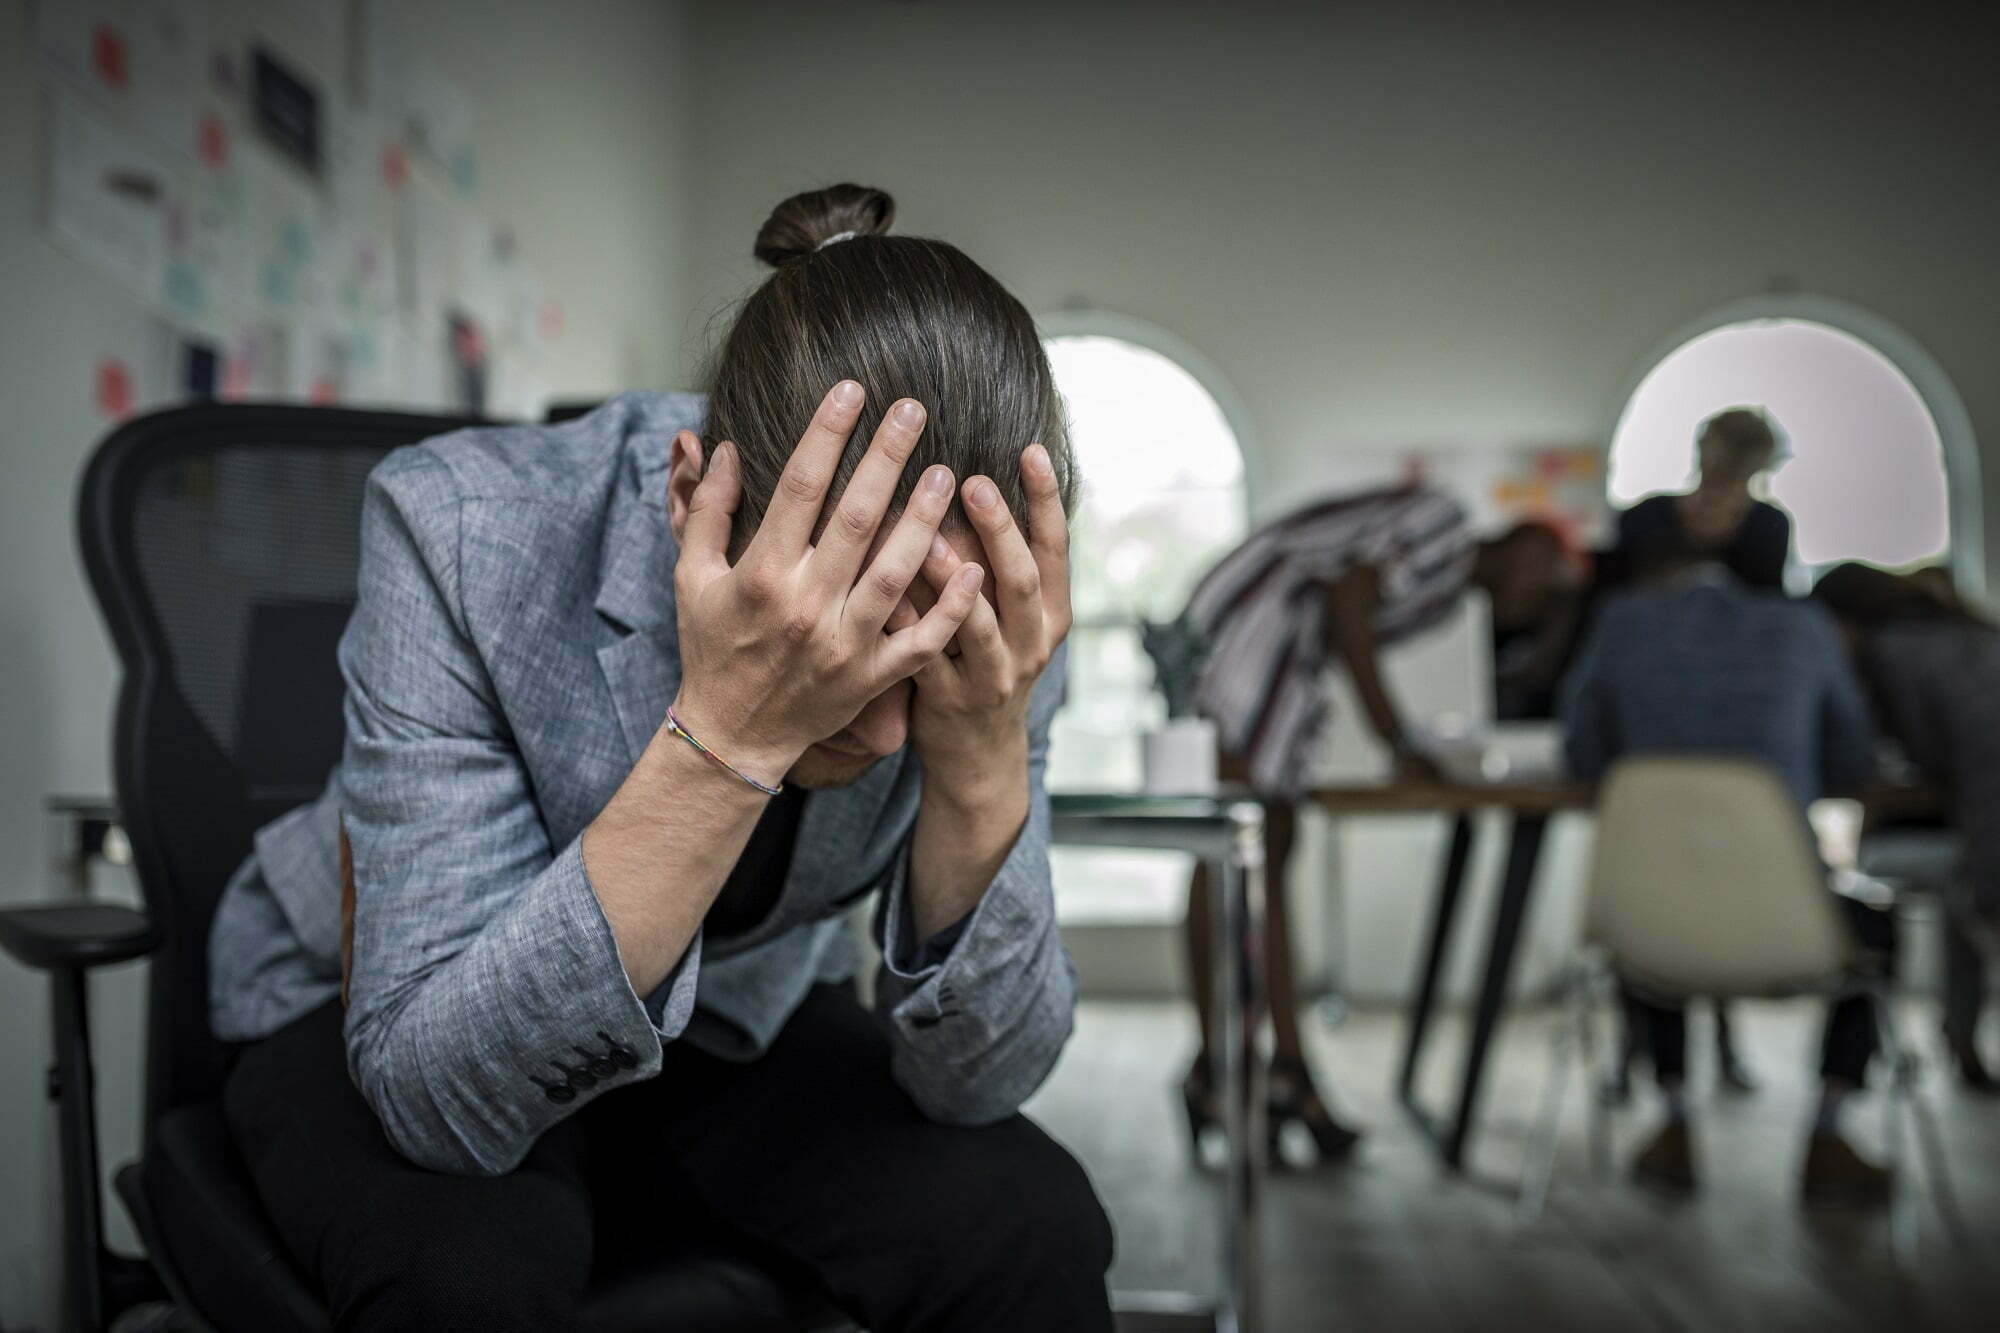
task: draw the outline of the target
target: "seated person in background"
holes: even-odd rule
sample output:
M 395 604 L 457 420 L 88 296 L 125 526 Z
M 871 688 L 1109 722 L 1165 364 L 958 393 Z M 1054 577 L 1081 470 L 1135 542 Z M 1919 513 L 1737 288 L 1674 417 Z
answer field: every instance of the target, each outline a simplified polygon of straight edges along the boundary
M 1782 778 L 1803 810 L 1823 793 L 1859 786 L 1874 771 L 1869 713 L 1830 617 L 1813 605 L 1745 586 L 1721 565 L 1687 555 L 1662 557 L 1638 571 L 1635 586 L 1606 604 L 1565 686 L 1561 709 L 1569 764 L 1577 776 L 1594 782 L 1625 755 L 1703 753 L 1761 759 Z M 1825 1025 L 1821 1063 L 1822 1091 L 1802 1174 L 1807 1200 L 1873 1202 L 1887 1197 L 1890 1173 L 1864 1160 L 1839 1133 L 1843 1102 L 1862 1083 L 1878 1037 L 1871 1001 L 1853 996 L 1835 1003 Z M 1644 1015 L 1668 1121 L 1633 1163 L 1636 1179 L 1662 1188 L 1685 1192 L 1697 1183 L 1685 1094 L 1685 1011 L 1627 995 L 1628 1011 Z M 1837 900 L 1865 948 L 1892 955 L 1891 918 L 1843 897 Z
M 709 396 L 631 393 L 566 426 L 468 429 L 394 453 L 373 473 L 364 507 L 358 603 L 339 650 L 347 687 L 345 754 L 323 798 L 265 828 L 222 900 L 211 943 L 213 1027 L 239 1049 L 224 1088 L 231 1132 L 280 1235 L 343 1329 L 571 1330 L 599 1248 L 628 1252 L 669 1235 L 729 1233 L 810 1276 L 868 1329 L 1108 1330 L 1109 1224 L 1081 1167 L 1017 1109 L 1049 1072 L 1071 1029 L 1077 981 L 1054 922 L 1043 771 L 1068 625 L 1066 504 L 1074 489 L 1060 402 L 1031 317 L 987 272 L 945 242 L 885 235 L 894 207 L 883 192 L 839 185 L 783 202 L 758 233 L 754 253 L 777 271 L 745 301 L 715 363 Z M 882 957 L 871 1016 L 857 1001 L 848 908 L 872 893 Z M 351 968 L 343 992 L 339 901 L 343 845 L 351 848 Z
M 1438 773 L 1418 748 L 1383 680 L 1379 649 L 1434 625 L 1451 612 L 1468 584 L 1487 591 L 1495 625 L 1532 630 L 1574 580 L 1561 537 L 1544 523 L 1521 523 L 1483 542 L 1475 538 L 1459 502 L 1434 488 L 1409 485 L 1324 500 L 1261 528 L 1208 572 L 1189 600 L 1187 623 L 1207 649 L 1196 691 L 1198 707 L 1218 723 L 1224 778 L 1246 783 L 1264 799 L 1267 844 L 1266 957 L 1274 1046 L 1269 1085 L 1268 1126 L 1274 1146 L 1287 1122 L 1304 1125 L 1323 1160 L 1347 1153 L 1357 1134 L 1334 1117 L 1315 1089 L 1300 1039 L 1289 942 L 1286 873 L 1296 831 L 1295 802 L 1307 786 L 1329 705 L 1323 670 L 1338 661 L 1350 674 L 1371 727 L 1393 754 L 1398 778 L 1433 781 Z M 1192 989 L 1201 1025 L 1201 1050 L 1182 1088 L 1193 1143 L 1221 1114 L 1210 1076 L 1216 1017 L 1208 970 L 1210 918 L 1206 870 L 1198 865 L 1191 881 L 1186 930 Z
M 1614 550 L 1634 571 L 1666 556 L 1685 551 L 1711 557 L 1729 568 L 1740 581 L 1753 588 L 1782 589 L 1791 540 L 1790 521 L 1782 509 L 1753 497 L 1751 483 L 1777 461 L 1778 441 L 1770 421 L 1760 411 L 1734 407 L 1704 421 L 1697 436 L 1698 481 L 1694 490 L 1680 495 L 1660 494 L 1649 497 L 1619 513 Z
M 1943 788 L 1963 849 L 1959 870 L 1969 899 L 1940 914 L 1945 927 L 1945 1036 L 1964 1084 L 1978 1092 L 2000 1092 L 1978 1051 L 1976 1033 L 1985 991 L 1984 965 L 1965 928 L 1966 912 L 1990 924 L 2000 922 L 2000 629 L 1963 605 L 1945 570 L 1936 568 L 1901 575 L 1851 562 L 1835 568 L 1821 577 L 1812 595 L 1839 619 L 1882 726 L 1926 777 Z

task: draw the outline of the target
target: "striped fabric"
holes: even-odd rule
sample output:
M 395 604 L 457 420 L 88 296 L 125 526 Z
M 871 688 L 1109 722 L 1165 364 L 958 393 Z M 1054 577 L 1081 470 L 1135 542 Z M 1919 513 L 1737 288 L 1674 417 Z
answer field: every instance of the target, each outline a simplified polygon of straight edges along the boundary
M 1315 744 L 1331 708 L 1324 673 L 1330 651 L 1325 621 L 1325 586 L 1359 565 L 1376 568 L 1382 600 L 1373 625 L 1381 642 L 1391 643 L 1435 624 L 1454 606 L 1470 575 L 1475 545 L 1464 509 L 1438 489 L 1406 485 L 1319 501 L 1263 527 L 1217 564 L 1195 589 L 1186 614 L 1208 651 L 1197 688 L 1197 705 L 1218 724 L 1222 749 L 1247 761 L 1250 784 L 1260 793 L 1294 798 L 1309 781 Z

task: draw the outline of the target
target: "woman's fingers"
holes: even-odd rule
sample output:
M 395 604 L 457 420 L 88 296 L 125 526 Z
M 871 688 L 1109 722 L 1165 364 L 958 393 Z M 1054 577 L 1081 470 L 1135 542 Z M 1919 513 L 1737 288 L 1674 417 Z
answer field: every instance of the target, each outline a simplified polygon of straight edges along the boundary
M 994 576 L 1000 623 L 1010 642 L 1025 650 L 1040 647 L 1043 611 L 1041 571 L 996 484 L 986 476 L 974 476 L 961 487 L 967 513 L 982 542 Z
M 983 610 L 990 613 L 978 591 L 985 573 L 976 563 L 963 566 L 940 593 L 937 600 L 916 624 L 889 635 L 886 641 L 886 658 L 891 682 L 912 675 L 939 656 L 969 618 Z
M 1022 453 L 1022 473 L 1028 500 L 1029 545 L 1039 570 L 1044 607 L 1052 620 L 1065 631 L 1070 622 L 1069 553 L 1068 519 L 1063 507 L 1061 489 L 1050 455 L 1041 443 L 1033 443 Z
M 790 569 L 803 557 L 810 543 L 825 499 L 848 440 L 859 416 L 865 395 L 859 383 L 844 379 L 829 390 L 788 460 L 763 519 L 745 552 L 746 559 Z
M 902 399 L 891 406 L 878 426 L 863 457 L 848 480 L 820 532 L 811 557 L 815 581 L 829 593 L 843 593 L 854 582 L 896 490 L 904 468 L 915 449 L 926 419 L 925 408 L 913 399 Z
M 954 480 L 950 468 L 935 464 L 925 471 L 895 526 L 847 597 L 846 609 L 851 625 L 861 632 L 872 634 L 881 630 L 918 575 L 935 540 L 938 526 L 949 506 Z
M 677 567 L 702 576 L 711 576 L 728 571 L 727 553 L 734 515 L 742 493 L 734 445 L 723 441 L 709 456 L 704 474 L 691 497 Z M 701 465 L 701 444 L 687 431 L 676 439 L 676 447 L 685 450 L 697 465 Z

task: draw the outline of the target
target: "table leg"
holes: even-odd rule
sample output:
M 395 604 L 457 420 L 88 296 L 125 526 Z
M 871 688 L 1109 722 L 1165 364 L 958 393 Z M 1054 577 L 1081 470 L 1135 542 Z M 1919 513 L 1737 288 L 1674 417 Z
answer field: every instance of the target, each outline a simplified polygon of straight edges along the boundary
M 1265 1114 L 1262 1064 L 1253 1046 L 1261 1015 L 1264 870 L 1263 814 L 1260 806 L 1244 802 L 1230 809 L 1232 829 L 1228 854 L 1210 868 L 1210 882 L 1216 892 L 1212 990 L 1219 1000 L 1218 1028 L 1225 1125 L 1228 1141 L 1225 1204 L 1222 1297 L 1215 1322 L 1218 1333 L 1253 1333 L 1260 1328 L 1260 1240 L 1258 1222 L 1261 1199 Z
M 1434 908 L 1434 917 L 1428 951 L 1421 965 L 1415 993 L 1415 1001 L 1397 1085 L 1398 1098 L 1415 1113 L 1416 1109 L 1412 1092 L 1421 1053 L 1435 1006 L 1436 995 L 1460 898 L 1473 837 L 1473 815 L 1464 812 L 1456 817 Z
M 1443 1160 L 1449 1169 L 1461 1170 L 1491 1040 L 1504 1004 L 1548 816 L 1521 814 L 1514 817 L 1503 882 L 1462 1079 L 1457 1114 L 1444 1143 Z

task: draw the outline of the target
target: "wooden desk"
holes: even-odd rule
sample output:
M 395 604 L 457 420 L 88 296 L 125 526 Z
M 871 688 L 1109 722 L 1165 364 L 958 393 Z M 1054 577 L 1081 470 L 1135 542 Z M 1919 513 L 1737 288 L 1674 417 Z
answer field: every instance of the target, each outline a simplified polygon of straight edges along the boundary
M 1397 1086 L 1398 1100 L 1437 1150 L 1444 1165 L 1455 1172 L 1463 1168 L 1492 1037 L 1504 1006 L 1548 819 L 1559 811 L 1590 808 L 1595 796 L 1590 785 L 1553 779 L 1513 783 L 1467 784 L 1449 782 L 1372 784 L 1321 788 L 1308 793 L 1308 799 L 1330 814 L 1450 814 L 1455 820 L 1436 896 L 1429 944 L 1417 974 L 1414 1001 Z M 1442 968 L 1457 916 L 1474 833 L 1473 814 L 1490 808 L 1510 815 L 1509 845 L 1475 1013 L 1452 1119 L 1444 1124 L 1417 1100 L 1413 1086 L 1435 1009 Z

